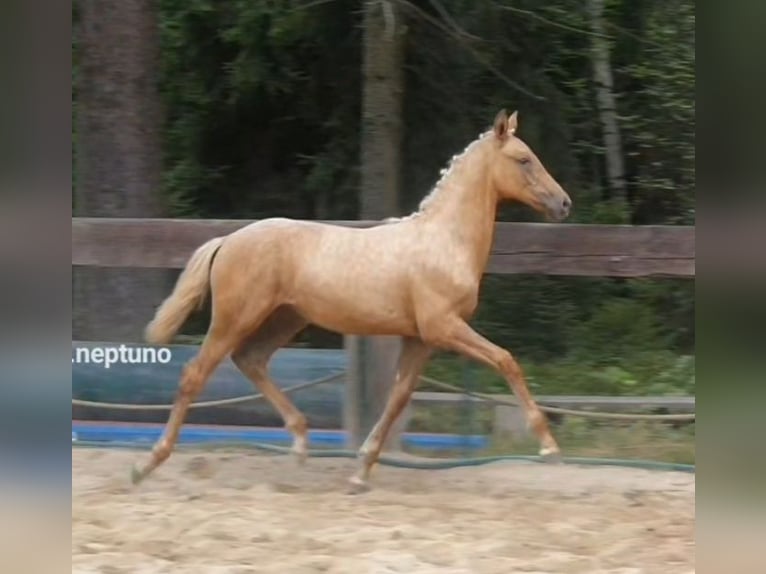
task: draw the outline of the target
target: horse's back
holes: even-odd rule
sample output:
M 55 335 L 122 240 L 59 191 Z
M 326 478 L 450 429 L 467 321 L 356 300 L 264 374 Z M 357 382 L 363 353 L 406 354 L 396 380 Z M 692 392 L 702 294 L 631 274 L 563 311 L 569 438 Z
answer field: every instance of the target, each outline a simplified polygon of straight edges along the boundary
M 361 229 L 311 221 L 273 218 L 253 223 L 233 233 L 224 244 L 229 246 L 221 251 L 230 274 L 237 276 L 233 281 L 241 289 L 256 297 L 273 297 L 276 304 L 287 304 L 296 308 L 311 322 L 332 330 L 351 332 L 373 329 L 396 332 L 415 329 L 411 316 L 410 281 L 413 264 L 404 256 L 413 254 L 412 249 L 405 249 L 401 232 L 390 225 Z

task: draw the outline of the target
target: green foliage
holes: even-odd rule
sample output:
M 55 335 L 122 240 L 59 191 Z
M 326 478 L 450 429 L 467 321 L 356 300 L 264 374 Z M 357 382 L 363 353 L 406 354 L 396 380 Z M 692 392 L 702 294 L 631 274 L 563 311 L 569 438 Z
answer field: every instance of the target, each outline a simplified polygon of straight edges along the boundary
M 695 360 L 693 355 L 681 355 L 665 350 L 629 352 L 610 361 L 594 360 L 590 357 L 580 358 L 570 355 L 543 362 L 518 359 L 526 375 L 528 384 L 533 393 L 543 395 L 598 395 L 613 396 L 636 395 L 693 395 L 695 391 Z M 510 393 L 507 383 L 497 373 L 486 367 L 473 368 L 467 371 L 465 360 L 446 355 L 438 357 L 429 364 L 425 374 L 435 379 L 486 393 Z
M 693 2 L 650 2 L 644 16 L 643 34 L 634 43 L 632 58 L 624 63 L 620 69 L 624 85 L 624 129 L 628 135 L 626 151 L 631 161 L 634 182 L 638 193 L 634 195 L 634 220 L 638 223 L 669 223 L 690 225 L 694 223 L 695 150 L 695 10 Z M 663 214 L 662 220 L 657 219 L 657 213 Z M 625 4 L 624 10 L 634 10 Z
M 353 11 L 348 1 L 301 9 L 292 2 L 232 2 L 163 0 L 160 4 L 163 58 L 162 91 L 166 106 L 166 165 L 164 190 L 169 210 L 176 215 L 260 217 L 275 215 L 315 218 L 317 205 L 327 206 L 328 216 L 348 215 L 347 205 L 356 202 L 354 172 L 358 118 L 359 34 L 352 29 Z
M 579 323 L 572 328 L 572 343 L 571 351 L 574 356 L 583 360 L 588 359 L 597 364 L 612 362 L 620 357 L 628 357 L 638 352 L 658 350 L 664 347 L 659 324 L 651 309 L 633 299 L 623 299 L 613 298 L 605 301 L 596 309 L 588 321 Z

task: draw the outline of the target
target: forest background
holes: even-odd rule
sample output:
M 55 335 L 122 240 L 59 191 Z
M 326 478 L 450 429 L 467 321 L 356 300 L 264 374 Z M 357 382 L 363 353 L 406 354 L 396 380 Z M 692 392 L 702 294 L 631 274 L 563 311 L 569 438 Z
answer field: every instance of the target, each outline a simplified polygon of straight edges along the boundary
M 105 2 L 79 0 L 74 3 L 73 66 L 74 215 L 99 217 L 292 218 L 340 220 L 409 213 L 437 180 L 440 169 L 490 124 L 499 108 L 519 109 L 520 133 L 575 201 L 571 223 L 690 225 L 695 224 L 695 6 L 691 0 L 520 0 L 258 1 L 176 0 Z M 515 354 L 527 371 L 532 391 L 543 394 L 695 394 L 694 280 L 486 276 L 474 327 Z M 167 270 L 75 269 L 73 339 L 92 340 L 108 325 L 121 341 L 137 340 L 157 304 L 166 296 L 177 274 Z M 340 336 L 309 328 L 293 344 L 326 348 L 342 346 Z M 460 380 L 457 359 L 444 353 L 429 366 L 429 374 L 448 381 Z M 479 368 L 476 389 L 506 391 L 505 383 L 487 369 Z M 527 208 L 507 205 L 498 213 L 498 220 L 537 220 Z M 390 143 L 394 155 L 360 153 L 369 136 Z M 185 341 L 198 341 L 207 324 L 203 313 L 184 328 Z M 391 97 L 370 100 L 371 92 Z M 369 173 L 388 174 L 377 182 Z

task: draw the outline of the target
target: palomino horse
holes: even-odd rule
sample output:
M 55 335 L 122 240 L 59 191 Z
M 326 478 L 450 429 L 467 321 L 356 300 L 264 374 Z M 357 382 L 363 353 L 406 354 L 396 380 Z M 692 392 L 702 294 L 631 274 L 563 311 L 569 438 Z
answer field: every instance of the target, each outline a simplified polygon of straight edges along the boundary
M 502 110 L 491 128 L 456 156 L 416 213 L 369 228 L 349 228 L 322 223 L 275 218 L 256 222 L 225 236 L 209 240 L 193 254 L 170 296 L 164 301 L 146 330 L 147 341 L 161 345 L 170 341 L 189 314 L 203 303 L 209 289 L 212 297 L 211 324 L 197 356 L 185 365 L 169 420 L 146 465 L 133 468 L 133 482 L 138 483 L 170 456 L 189 405 L 201 391 L 211 373 L 227 354 L 277 409 L 294 438 L 293 451 L 302 462 L 307 453 L 307 425 L 305 417 L 270 379 L 267 366 L 272 354 L 310 323 L 336 332 L 360 335 L 399 335 L 404 341 L 393 386 L 383 412 L 359 451 L 359 469 L 350 479 L 352 490 L 364 490 L 390 428 L 409 401 L 422 370 L 434 349 L 451 350 L 487 365 L 501 373 L 523 405 L 530 425 L 540 441 L 542 456 L 558 461 L 560 451 L 544 416 L 528 390 L 522 370 L 512 355 L 475 332 L 467 322 L 477 306 L 480 282 L 490 254 L 497 206 L 500 201 L 520 201 L 557 222 L 568 216 L 571 200 L 526 144 L 516 136 L 517 112 L 509 116 Z

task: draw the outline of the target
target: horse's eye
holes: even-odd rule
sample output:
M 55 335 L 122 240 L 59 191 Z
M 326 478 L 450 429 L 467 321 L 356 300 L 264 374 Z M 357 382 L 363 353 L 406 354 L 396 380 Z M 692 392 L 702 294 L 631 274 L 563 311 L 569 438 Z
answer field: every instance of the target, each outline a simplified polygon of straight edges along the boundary
M 518 159 L 519 163 L 523 165 L 528 165 L 530 162 L 530 158 L 526 156 L 525 156 Z

